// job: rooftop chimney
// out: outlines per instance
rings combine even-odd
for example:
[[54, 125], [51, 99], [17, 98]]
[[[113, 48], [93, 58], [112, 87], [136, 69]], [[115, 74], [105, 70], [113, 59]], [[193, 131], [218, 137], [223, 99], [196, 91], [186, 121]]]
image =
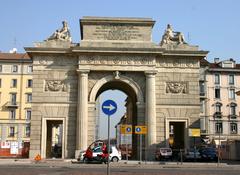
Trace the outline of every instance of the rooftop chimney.
[[214, 63], [219, 63], [220, 58], [219, 60], [219, 58], [214, 58]]

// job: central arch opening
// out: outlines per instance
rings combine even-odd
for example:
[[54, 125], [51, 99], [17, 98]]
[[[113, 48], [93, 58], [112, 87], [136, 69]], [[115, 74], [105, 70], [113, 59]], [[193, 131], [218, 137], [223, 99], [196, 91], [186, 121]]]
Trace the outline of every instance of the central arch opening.
[[[98, 139], [103, 140], [107, 140], [107, 123], [108, 117], [102, 112], [101, 107], [103, 102], [110, 99], [116, 102], [118, 106], [117, 112], [111, 116], [110, 121], [110, 139], [112, 144], [116, 144], [121, 150], [123, 159], [136, 159], [137, 143], [137, 137], [133, 134], [128, 134], [122, 133], [120, 129], [121, 125], [130, 125], [134, 126], [137, 125], [137, 107], [136, 105], [137, 101], [137, 97], [135, 92], [131, 86], [126, 83], [122, 81], [116, 80], [111, 80], [102, 85], [99, 89], [96, 95], [96, 128], [95, 139], [98, 140]], [[128, 155], [128, 157], [125, 156]]]

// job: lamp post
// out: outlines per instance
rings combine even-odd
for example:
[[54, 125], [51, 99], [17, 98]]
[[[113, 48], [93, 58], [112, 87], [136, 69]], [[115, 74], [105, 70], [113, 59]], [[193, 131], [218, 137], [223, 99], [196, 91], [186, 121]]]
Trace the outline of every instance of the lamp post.
[[218, 167], [220, 164], [220, 136], [222, 129], [219, 124], [219, 138], [218, 151]]

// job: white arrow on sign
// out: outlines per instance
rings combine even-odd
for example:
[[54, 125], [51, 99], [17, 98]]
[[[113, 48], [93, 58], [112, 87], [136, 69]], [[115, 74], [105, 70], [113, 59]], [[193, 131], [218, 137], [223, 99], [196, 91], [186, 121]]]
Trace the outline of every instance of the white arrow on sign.
[[109, 106], [103, 106], [103, 108], [108, 109], [110, 110], [108, 111], [111, 111], [115, 109], [117, 107], [114, 107], [114, 106], [110, 104]]

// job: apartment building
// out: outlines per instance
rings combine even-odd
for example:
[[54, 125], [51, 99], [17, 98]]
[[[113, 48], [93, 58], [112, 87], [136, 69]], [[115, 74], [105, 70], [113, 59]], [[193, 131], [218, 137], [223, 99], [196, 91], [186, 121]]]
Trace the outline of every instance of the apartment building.
[[236, 92], [240, 90], [240, 64], [236, 64], [235, 60], [231, 59], [220, 61], [219, 58], [215, 58], [214, 63], [210, 63], [205, 60], [201, 61], [200, 84], [200, 92], [201, 114], [200, 113], [201, 121], [201, 130], [202, 134], [209, 138], [209, 141], [214, 142], [218, 145], [219, 143], [226, 142], [230, 142], [236, 140], [240, 140], [240, 119], [239, 115], [240, 109], [240, 96], [236, 96]]
[[0, 53], [0, 144], [0, 157], [28, 156], [28, 152], [30, 141], [30, 122], [31, 118], [32, 84], [33, 86], [32, 73], [33, 69], [32, 65], [32, 61], [27, 54], [11, 53]]

